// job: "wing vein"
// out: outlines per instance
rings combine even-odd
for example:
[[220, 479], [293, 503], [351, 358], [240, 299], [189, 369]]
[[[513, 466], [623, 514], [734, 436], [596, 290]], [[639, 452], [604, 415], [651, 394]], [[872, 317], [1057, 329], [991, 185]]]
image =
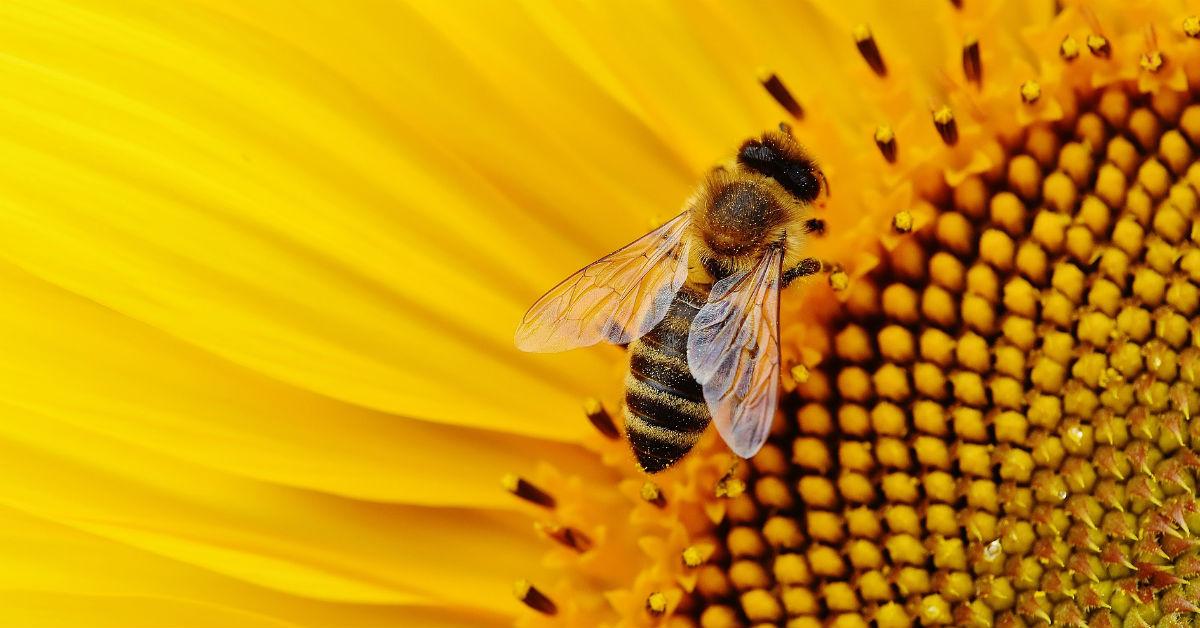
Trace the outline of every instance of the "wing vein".
[[689, 246], [685, 234], [690, 224], [689, 213], [685, 211], [660, 227], [575, 273], [546, 293], [527, 311], [515, 334], [516, 345], [523, 351], [550, 352], [561, 351], [606, 341], [616, 344], [625, 344], [643, 335], [661, 321], [675, 295], [686, 281]]

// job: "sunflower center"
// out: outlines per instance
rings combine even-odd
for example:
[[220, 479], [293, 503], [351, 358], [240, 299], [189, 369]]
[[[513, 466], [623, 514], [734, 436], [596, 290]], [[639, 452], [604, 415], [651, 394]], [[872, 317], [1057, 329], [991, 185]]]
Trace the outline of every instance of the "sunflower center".
[[[834, 264], [828, 281], [843, 298], [824, 332], [831, 345], [819, 365], [794, 366], [782, 407], [787, 418], [753, 460], [730, 468], [692, 457], [691, 466], [663, 487], [642, 478], [623, 482], [620, 496], [635, 503], [628, 519], [585, 530], [554, 524], [538, 528], [587, 568], [587, 561], [619, 544], [604, 535], [637, 526], [636, 544], [649, 564], [606, 601], [625, 619], [707, 628], [764, 625], [902, 628], [912, 626], [1183, 626], [1200, 614], [1200, 502], [1196, 496], [1200, 454], [1200, 302], [1200, 161], [1200, 103], [1170, 87], [1180, 48], [1160, 52], [1152, 36], [1138, 60], [1139, 78], [1099, 89], [1086, 82], [1060, 120], [998, 130], [1002, 165], [980, 175], [945, 174], [957, 184], [893, 216], [886, 259], [868, 275], [854, 278]], [[1077, 32], [1058, 41], [1057, 64], [1082, 73], [1111, 71], [1127, 40]], [[946, 151], [960, 155], [978, 148], [980, 107], [935, 106], [931, 121]], [[1054, 73], [1011, 85], [1012, 106], [1044, 113], [1059, 105]], [[901, 174], [915, 143], [911, 127], [878, 125], [872, 137], [884, 162]], [[979, 41], [968, 38], [962, 46], [962, 75], [978, 96], [999, 73], [985, 72]], [[887, 77], [889, 68], [869, 27], [852, 31], [857, 50], [877, 78]], [[775, 74], [763, 74], [762, 86], [799, 121], [805, 110]], [[556, 508], [550, 494], [514, 476], [504, 487], [543, 510]], [[521, 581], [516, 597], [543, 615], [559, 612], [550, 599]], [[588, 402], [586, 415], [611, 444], [620, 434], [601, 404]], [[1181, 21], [1184, 36], [1198, 38], [1200, 19]], [[569, 612], [575, 603], [570, 594], [554, 592]]]
[[[892, 252], [886, 267], [853, 283], [841, 316], [829, 331], [834, 355], [804, 375], [785, 405], [793, 419], [748, 466], [744, 491], [728, 493], [722, 547], [697, 570], [697, 622], [707, 628], [765, 622], [793, 626], [1026, 625], [1041, 622], [1067, 626], [1169, 625], [1200, 610], [1200, 556], [1193, 530], [1200, 530], [1196, 485], [1200, 364], [1199, 330], [1200, 232], [1196, 190], [1200, 175], [1192, 147], [1200, 140], [1200, 107], [1176, 98], [1151, 99], [1114, 87], [1087, 101], [1073, 120], [1028, 130], [1025, 141], [1009, 155], [1003, 177], [969, 178], [954, 189], [929, 227], [909, 234]], [[893, 226], [902, 233], [912, 228], [911, 215], [897, 216]], [[1025, 101], [1037, 99], [1033, 89], [1021, 89]]]

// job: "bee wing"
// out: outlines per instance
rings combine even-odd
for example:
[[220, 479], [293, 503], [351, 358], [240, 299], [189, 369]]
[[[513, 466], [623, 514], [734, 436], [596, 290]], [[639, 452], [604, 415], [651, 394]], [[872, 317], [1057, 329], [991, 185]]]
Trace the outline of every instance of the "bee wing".
[[719, 433], [734, 453], [744, 458], [754, 456], [765, 442], [776, 411], [779, 375], [779, 295], [783, 251], [773, 248], [748, 272], [728, 277], [715, 284], [707, 302], [694, 317], [688, 336], [687, 359], [690, 371], [703, 388], [704, 397]]
[[520, 350], [534, 352], [554, 352], [595, 344], [603, 340], [616, 344], [625, 344], [645, 334], [664, 318], [673, 299], [687, 278], [689, 245], [683, 236], [689, 224], [689, 213], [685, 211], [655, 230], [584, 268], [562, 282], [542, 297], [528, 310], [516, 332], [515, 341]]

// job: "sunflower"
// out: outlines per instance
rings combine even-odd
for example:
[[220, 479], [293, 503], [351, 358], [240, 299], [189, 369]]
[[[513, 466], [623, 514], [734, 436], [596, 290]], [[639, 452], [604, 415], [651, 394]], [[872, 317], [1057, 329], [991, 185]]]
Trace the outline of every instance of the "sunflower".
[[[1200, 7], [1183, 1], [1079, 2], [968, 0], [903, 4], [880, 2], [359, 3], [107, 0], [15, 0], [0, 4], [0, 283], [4, 287], [0, 446], [0, 624], [18, 626], [208, 627], [539, 626], [1187, 626], [1200, 614], [1199, 440], [1200, 320], [1200, 102]], [[828, 271], [783, 295], [784, 398], [770, 441], [751, 461], [737, 461], [711, 432], [681, 464], [652, 478], [637, 471], [620, 433], [621, 351], [610, 348], [531, 358], [510, 345], [523, 308], [560, 277], [671, 216], [703, 172], [739, 142], [784, 120], [819, 159], [831, 186], [826, 235], [812, 244]]]

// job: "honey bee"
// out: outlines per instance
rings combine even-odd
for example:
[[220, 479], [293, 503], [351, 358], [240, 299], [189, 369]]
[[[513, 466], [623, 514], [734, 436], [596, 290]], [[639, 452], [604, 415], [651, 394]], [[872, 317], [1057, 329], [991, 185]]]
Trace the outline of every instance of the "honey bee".
[[630, 361], [624, 406], [626, 434], [640, 468], [654, 474], [671, 466], [689, 452], [711, 421], [732, 451], [743, 459], [754, 456], [765, 442], [776, 411], [779, 376], [779, 291], [794, 280], [820, 271], [820, 261], [802, 255], [808, 235], [823, 232], [825, 222], [811, 215], [813, 204], [829, 192], [824, 174], [784, 127], [744, 142], [734, 158], [713, 168], [685, 203], [681, 213], [654, 230], [575, 273], [546, 293], [528, 310], [516, 332], [516, 346], [526, 352], [556, 352], [603, 342], [628, 345]]

